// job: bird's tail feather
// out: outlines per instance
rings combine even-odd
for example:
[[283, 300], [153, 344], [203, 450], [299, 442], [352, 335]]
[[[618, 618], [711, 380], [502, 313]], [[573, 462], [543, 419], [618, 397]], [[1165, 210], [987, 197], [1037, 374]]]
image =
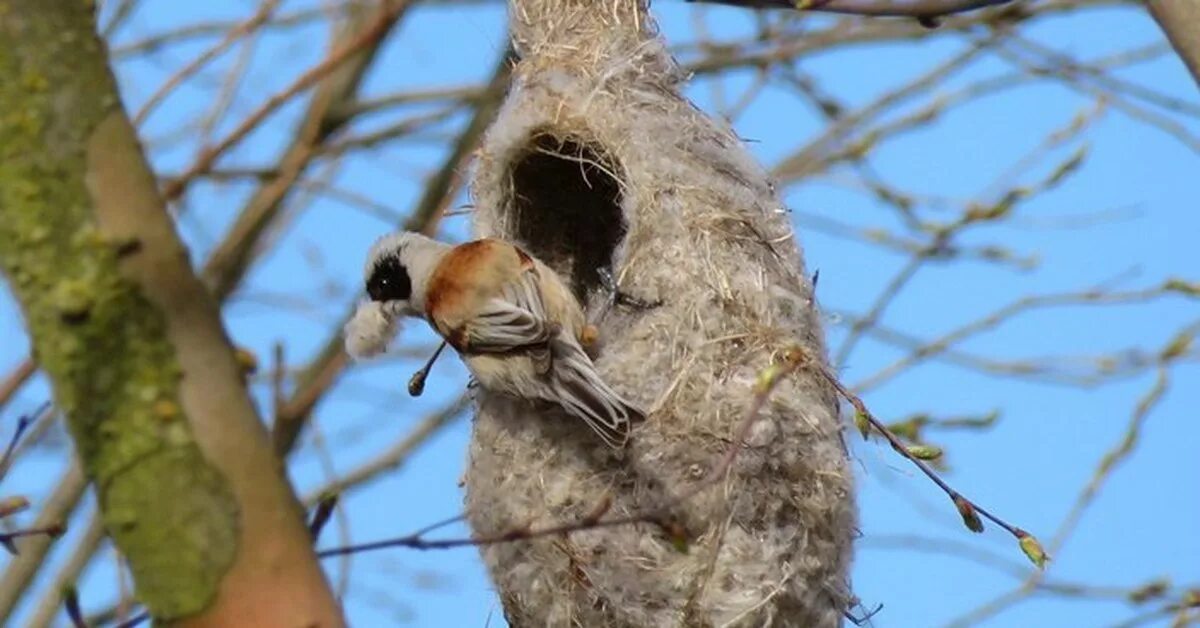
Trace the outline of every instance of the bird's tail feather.
[[619, 449], [627, 443], [633, 423], [644, 420], [644, 413], [625, 400], [602, 380], [590, 359], [574, 339], [561, 332], [553, 342], [553, 363], [551, 385], [561, 405], [571, 414], [585, 421], [609, 446]]

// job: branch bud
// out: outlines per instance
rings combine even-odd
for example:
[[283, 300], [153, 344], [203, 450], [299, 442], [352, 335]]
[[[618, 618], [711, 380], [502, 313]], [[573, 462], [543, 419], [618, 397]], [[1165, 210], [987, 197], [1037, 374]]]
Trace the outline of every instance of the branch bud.
[[908, 453], [915, 458], [928, 461], [936, 460], [942, 457], [943, 451], [941, 448], [933, 445], [911, 445], [906, 448]]
[[963, 520], [965, 526], [973, 532], [980, 533], [984, 531], [984, 526], [974, 506], [967, 500], [960, 495], [954, 495], [953, 499], [955, 506]]
[[1024, 554], [1040, 569], [1044, 569], [1045, 564], [1049, 559], [1040, 543], [1036, 538], [1025, 531], [1018, 528], [1016, 532], [1020, 547]]
[[864, 413], [860, 411], [855, 411], [854, 422], [856, 427], [862, 436], [864, 440], [868, 439], [871, 428], [869, 417]]

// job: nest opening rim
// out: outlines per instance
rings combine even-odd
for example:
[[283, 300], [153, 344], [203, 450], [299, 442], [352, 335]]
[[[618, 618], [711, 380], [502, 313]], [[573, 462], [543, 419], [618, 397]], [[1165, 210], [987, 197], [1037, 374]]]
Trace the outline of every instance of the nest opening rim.
[[603, 286], [600, 273], [603, 269], [612, 272], [614, 254], [628, 231], [625, 209], [624, 174], [618, 161], [598, 142], [586, 139], [577, 133], [569, 133], [543, 128], [532, 132], [508, 165], [506, 197], [511, 209], [513, 236], [527, 247], [530, 252], [563, 276], [581, 302], [591, 292]]

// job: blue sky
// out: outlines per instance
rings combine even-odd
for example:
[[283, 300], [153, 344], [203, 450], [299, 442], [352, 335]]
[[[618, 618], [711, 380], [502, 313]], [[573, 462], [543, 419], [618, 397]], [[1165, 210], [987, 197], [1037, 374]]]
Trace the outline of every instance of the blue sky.
[[[1010, 224], [974, 230], [961, 244], [998, 244], [1041, 261], [1034, 272], [964, 261], [925, 267], [883, 317], [885, 325], [930, 339], [1025, 295], [1062, 292], [1113, 282], [1119, 290], [1156, 285], [1172, 275], [1200, 281], [1195, 152], [1177, 137], [1111, 109], [1084, 134], [1088, 155], [1079, 175], [1023, 206]], [[1154, 383], [1150, 372], [1089, 390], [981, 375], [935, 360], [868, 392], [865, 399], [880, 417], [1002, 413], [994, 428], [981, 432], [938, 432], [930, 436], [948, 449], [949, 481], [996, 513], [1048, 540], [1104, 453], [1121, 439], [1138, 398]], [[1200, 503], [1194, 498], [1200, 477], [1199, 366], [1195, 360], [1171, 370], [1171, 387], [1145, 423], [1135, 455], [1116, 471], [1052, 565], [1050, 580], [1128, 588], [1165, 575], [1179, 586], [1200, 586]], [[863, 535], [854, 568], [854, 588], [866, 606], [885, 606], [872, 622], [879, 627], [939, 626], [1016, 585], [1015, 578], [967, 559], [971, 552], [986, 552], [1023, 565], [1013, 541], [995, 528], [972, 536], [937, 490], [883, 445], [856, 444]], [[286, 340], [290, 361], [299, 363], [325, 340], [325, 331], [354, 296], [366, 247], [391, 226], [335, 199], [293, 200], [294, 217], [226, 310], [231, 336], [265, 358], [275, 340]], [[874, 152], [870, 164], [879, 177], [913, 192], [955, 198], [977, 196], [1053, 131], [1094, 105], [1091, 99], [1063, 86], [1042, 82], [970, 103]], [[346, 606], [353, 625], [502, 626], [498, 604], [472, 548], [442, 552], [388, 551], [353, 557]], [[291, 469], [302, 491], [382, 450], [462, 389], [466, 374], [455, 358], [440, 361], [424, 397], [413, 401], [403, 390], [413, 362], [390, 362], [361, 369], [318, 409], [317, 423], [330, 454], [323, 457], [310, 436]], [[905, 258], [806, 227], [807, 215], [899, 231], [894, 213], [847, 183], [854, 172], [844, 168], [784, 189], [811, 269], [821, 269], [821, 301], [831, 311], [862, 311], [902, 264]], [[962, 350], [1006, 358], [1107, 353], [1128, 348], [1160, 349], [1181, 327], [1200, 318], [1198, 302], [1168, 297], [1146, 305], [1041, 309], [968, 341]], [[366, 95], [382, 95], [413, 87], [467, 83], [485, 78], [503, 46], [502, 6], [418, 9], [394, 35], [366, 82]], [[322, 546], [396, 536], [458, 512], [469, 421], [459, 420], [409, 461], [343, 501], [349, 529], [327, 528]], [[963, 48], [963, 40], [947, 37], [931, 42], [859, 47], [810, 58], [802, 67], [847, 105], [862, 105]], [[419, 192], [422, 179], [440, 163], [445, 138], [463, 121], [461, 115], [418, 140], [346, 158], [330, 175], [336, 185], [404, 213]], [[1046, 20], [1023, 30], [1025, 36], [1084, 59], [1161, 41], [1154, 24], [1137, 10], [1112, 8]], [[254, 64], [217, 136], [322, 56], [328, 32], [318, 25], [263, 35]], [[771, 87], [733, 125], [757, 157], [769, 166], [822, 131], [826, 123], [791, 91]], [[143, 129], [160, 173], [178, 172], [191, 161], [197, 138], [178, 129], [213, 102], [215, 87], [235, 52], [167, 101]], [[1108, 626], [1138, 612], [1123, 601], [1083, 601], [1037, 596], [982, 624], [988, 626]], [[232, 183], [197, 187], [180, 225], [197, 259], [202, 259], [235, 214], [250, 186]], [[117, 38], [118, 45], [174, 25], [215, 18], [244, 19], [254, 8], [247, 2], [178, 3], [148, 0]], [[656, 11], [668, 41], [690, 40], [698, 18], [721, 40], [748, 33], [756, 19], [749, 12], [661, 1]], [[213, 42], [204, 40], [117, 66], [127, 102], [136, 108], [175, 69]], [[1119, 76], [1196, 104], [1196, 88], [1177, 60], [1167, 57], [1118, 72]], [[46, 447], [25, 459], [8, 478], [5, 493], [42, 494], [62, 469], [65, 449]], [[270, 163], [301, 107], [290, 105], [222, 164], [251, 167]], [[848, 383], [862, 380], [901, 356], [896, 349], [868, 338], [840, 368]], [[0, 298], [0, 372], [27, 353], [16, 309], [6, 295]], [[754, 78], [746, 71], [724, 80], [723, 97], [709, 79], [695, 82], [688, 93], [705, 111], [735, 100]], [[100, 608], [115, 594], [114, 570], [106, 561], [90, 570], [80, 587], [85, 606]], [[1012, 69], [990, 56], [952, 79], [943, 91]], [[1020, 181], [1035, 182], [1084, 143], [1075, 140], [1055, 149]], [[1112, 209], [1116, 217], [1081, 229], [1054, 228], [1055, 221]], [[936, 552], [896, 548], [895, 543], [913, 536], [955, 543]], [[6, 415], [36, 405], [46, 394], [43, 382], [28, 386]], [[467, 238], [465, 218], [447, 218], [440, 234], [450, 240]], [[355, 132], [382, 127], [399, 116], [385, 112], [357, 122]], [[287, 311], [267, 301], [266, 295], [300, 297], [305, 308]], [[835, 349], [847, 326], [830, 314], [830, 342]], [[430, 333], [412, 324], [403, 340], [432, 343]], [[339, 582], [345, 565], [331, 560], [331, 575]], [[55, 554], [60, 561], [73, 536], [69, 534]], [[1184, 124], [1200, 134], [1195, 117]]]

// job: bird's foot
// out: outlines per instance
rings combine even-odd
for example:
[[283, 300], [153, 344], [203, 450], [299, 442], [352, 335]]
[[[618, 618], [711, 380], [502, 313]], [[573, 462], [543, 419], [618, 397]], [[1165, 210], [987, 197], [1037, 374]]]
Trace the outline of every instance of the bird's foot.
[[615, 305], [619, 305], [638, 310], [646, 310], [653, 309], [662, 305], [662, 300], [647, 300], [622, 291], [611, 272], [607, 268], [601, 268], [598, 273], [601, 285], [607, 295], [604, 311], [605, 313]]

